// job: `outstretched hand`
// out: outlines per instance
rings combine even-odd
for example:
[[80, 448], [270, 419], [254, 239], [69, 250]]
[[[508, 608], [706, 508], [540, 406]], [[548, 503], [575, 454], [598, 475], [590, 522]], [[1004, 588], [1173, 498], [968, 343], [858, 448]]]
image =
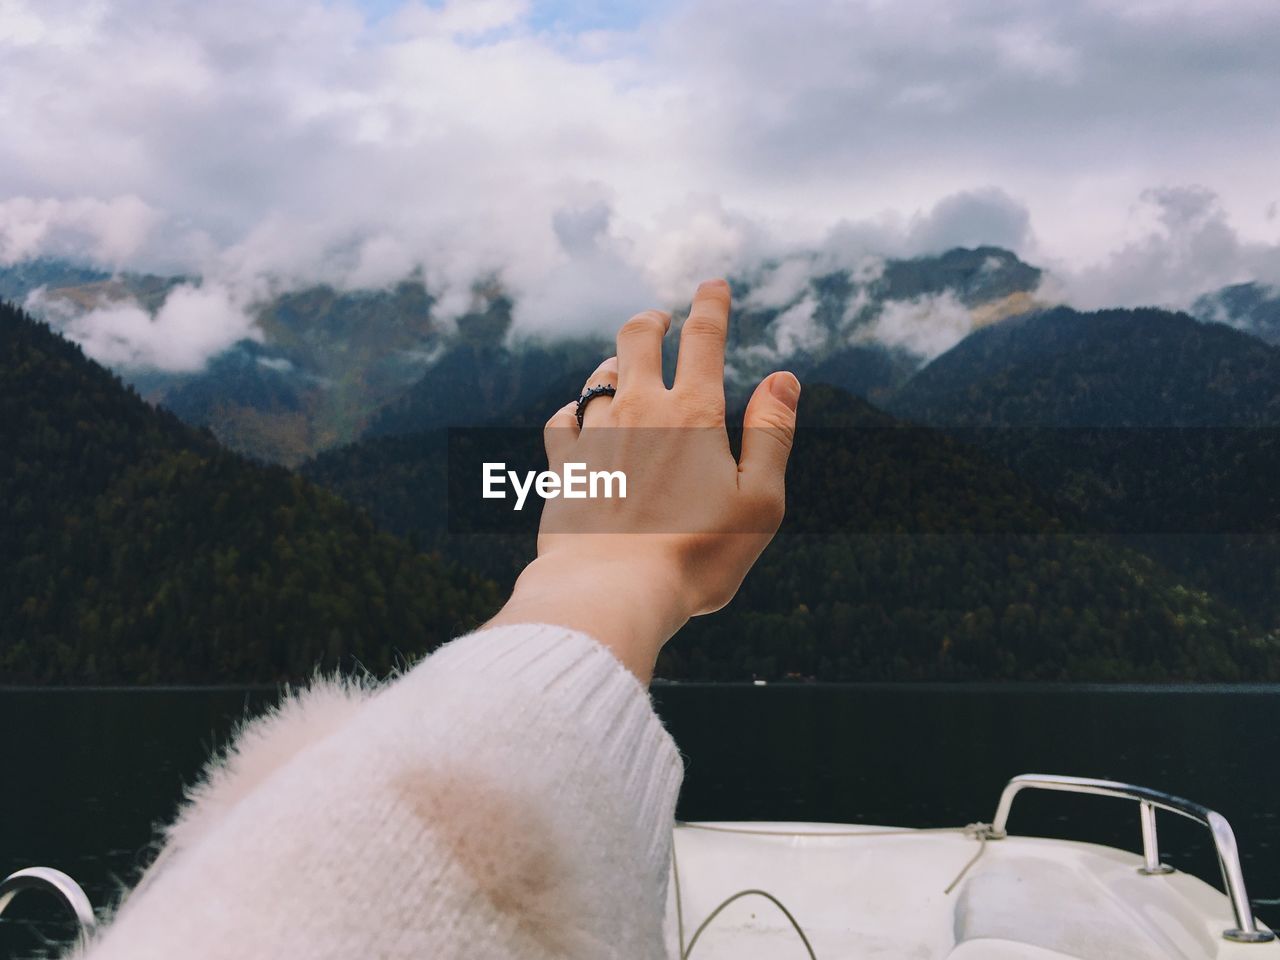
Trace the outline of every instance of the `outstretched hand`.
[[757, 386], [746, 408], [740, 459], [732, 457], [725, 421], [724, 356], [732, 294], [725, 280], [701, 283], [681, 330], [675, 385], [667, 389], [662, 375], [662, 342], [672, 323], [669, 313], [648, 310], [627, 320], [617, 335], [617, 355], [605, 361], [583, 386], [612, 385], [617, 394], [595, 396], [585, 407], [582, 429], [578, 428], [575, 400], [557, 411], [546, 425], [545, 442], [550, 467], [559, 473], [566, 463], [586, 463], [588, 468], [623, 472], [627, 478], [627, 498], [548, 500], [542, 516], [537, 557], [520, 576], [511, 598], [491, 623], [547, 622], [585, 631], [606, 645], [644, 682], [649, 682], [660, 647], [692, 616], [717, 610], [729, 601], [783, 519], [785, 470], [794, 434], [800, 384], [790, 372], [773, 373]]

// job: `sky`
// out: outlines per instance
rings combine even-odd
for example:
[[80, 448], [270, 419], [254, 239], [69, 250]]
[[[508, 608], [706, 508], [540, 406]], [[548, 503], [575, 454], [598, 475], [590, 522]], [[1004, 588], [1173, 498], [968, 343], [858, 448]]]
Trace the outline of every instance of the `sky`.
[[[0, 0], [0, 266], [39, 256], [65, 256], [109, 268], [202, 276], [153, 316], [128, 311], [95, 320], [123, 358], [186, 369], [252, 330], [252, 304], [273, 291], [324, 281], [346, 288], [381, 287], [419, 270], [447, 313], [466, 310], [476, 279], [496, 275], [517, 297], [517, 324], [529, 332], [597, 329], [650, 304], [676, 304], [700, 278], [816, 250], [828, 266], [856, 268], [870, 257], [913, 256], [976, 243], [1002, 244], [1049, 271], [1053, 297], [1085, 307], [1147, 303], [1183, 307], [1199, 294], [1243, 279], [1280, 283], [1280, 5], [1270, 0], [964, 0], [879, 0], [586, 2], [333, 0]], [[132, 349], [160, 335], [185, 339], [177, 352]]]

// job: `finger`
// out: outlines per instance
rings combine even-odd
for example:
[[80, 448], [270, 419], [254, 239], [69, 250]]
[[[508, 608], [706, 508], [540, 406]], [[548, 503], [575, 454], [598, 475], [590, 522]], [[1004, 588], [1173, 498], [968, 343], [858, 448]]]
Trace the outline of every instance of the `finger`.
[[564, 464], [572, 450], [578, 434], [576, 415], [577, 402], [574, 400], [567, 403], [553, 414], [544, 427], [544, 444], [550, 469], [561, 473]]
[[785, 501], [785, 471], [794, 440], [800, 385], [796, 377], [788, 372], [778, 372], [769, 376], [757, 386], [748, 403], [744, 418], [744, 428], [739, 466], [739, 488], [757, 497], [762, 509], [774, 507], [780, 522]]
[[675, 382], [677, 389], [695, 390], [707, 393], [717, 392], [723, 398], [724, 355], [731, 299], [729, 286], [725, 280], [711, 280], [700, 284], [693, 299], [689, 315], [681, 329]]
[[[606, 359], [586, 381], [583, 388], [584, 395], [591, 387], [605, 385], [616, 387], [618, 383], [619, 360], [616, 356]], [[602, 422], [612, 401], [612, 397], [608, 395], [599, 395], [589, 400], [584, 409], [583, 427]]]
[[617, 336], [618, 384], [620, 389], [630, 389], [647, 385], [653, 386], [664, 385], [662, 377], [662, 342], [671, 324], [671, 313], [654, 309], [642, 312], [632, 317], [621, 327]]

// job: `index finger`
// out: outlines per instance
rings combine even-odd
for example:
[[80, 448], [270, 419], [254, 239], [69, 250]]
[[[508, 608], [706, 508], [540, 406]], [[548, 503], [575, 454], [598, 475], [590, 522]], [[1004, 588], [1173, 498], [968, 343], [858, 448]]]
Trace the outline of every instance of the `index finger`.
[[714, 391], [723, 396], [724, 356], [731, 300], [729, 284], [722, 279], [704, 281], [698, 288], [693, 299], [690, 312], [681, 329], [675, 383], [675, 388], [705, 392]]

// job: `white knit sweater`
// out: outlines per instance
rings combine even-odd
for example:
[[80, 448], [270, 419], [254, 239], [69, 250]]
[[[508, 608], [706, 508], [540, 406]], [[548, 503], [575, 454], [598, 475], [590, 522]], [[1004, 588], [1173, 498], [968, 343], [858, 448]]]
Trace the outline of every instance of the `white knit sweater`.
[[490, 629], [454, 641], [390, 684], [376, 689], [320, 683], [245, 728], [223, 759], [215, 763], [172, 828], [156, 864], [87, 951], [90, 960], [251, 960], [255, 958], [412, 958], [416, 960], [559, 958], [648, 960], [665, 956], [663, 925], [675, 799], [683, 773], [679, 754], [651, 708], [646, 691], [609, 651], [587, 636], [559, 627], [531, 625]]

